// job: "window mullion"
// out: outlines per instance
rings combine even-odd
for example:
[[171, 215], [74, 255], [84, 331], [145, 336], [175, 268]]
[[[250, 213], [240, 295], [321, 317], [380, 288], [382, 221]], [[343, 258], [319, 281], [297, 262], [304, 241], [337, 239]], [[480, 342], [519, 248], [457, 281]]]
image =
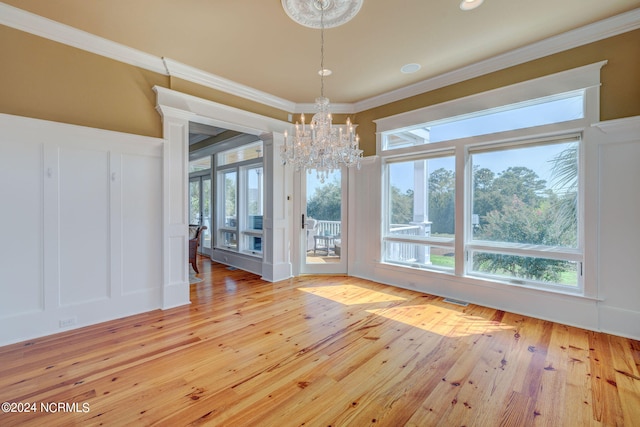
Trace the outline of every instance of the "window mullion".
[[465, 243], [470, 237], [470, 229], [466, 225], [465, 219], [470, 213], [470, 194], [471, 182], [470, 178], [471, 174], [471, 167], [468, 163], [468, 156], [466, 148], [460, 145], [456, 147], [455, 160], [455, 172], [456, 176], [455, 187], [455, 226], [456, 232], [454, 245], [455, 247], [455, 275], [462, 276], [466, 274], [466, 269], [467, 259], [465, 251]]

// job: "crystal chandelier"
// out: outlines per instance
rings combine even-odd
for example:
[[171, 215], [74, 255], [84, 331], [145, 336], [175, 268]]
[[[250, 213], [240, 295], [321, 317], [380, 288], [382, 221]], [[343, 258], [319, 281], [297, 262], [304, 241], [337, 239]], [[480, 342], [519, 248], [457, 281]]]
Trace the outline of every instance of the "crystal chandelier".
[[355, 165], [359, 170], [363, 152], [359, 147], [359, 137], [355, 132], [354, 126], [348, 118], [345, 126], [333, 125], [329, 105], [329, 99], [324, 96], [324, 77], [330, 74], [329, 70], [324, 68], [324, 17], [325, 9], [331, 5], [331, 0], [313, 0], [314, 6], [320, 10], [321, 50], [320, 74], [321, 78], [320, 97], [315, 99], [316, 111], [308, 126], [305, 122], [304, 114], [301, 115], [301, 123], [296, 122], [294, 134], [290, 138], [285, 130], [284, 137], [284, 144], [281, 148], [281, 156], [283, 164], [289, 164], [294, 166], [296, 170], [306, 169], [310, 174], [312, 169], [316, 170], [318, 179], [323, 183], [331, 172], [343, 166], [351, 167]]

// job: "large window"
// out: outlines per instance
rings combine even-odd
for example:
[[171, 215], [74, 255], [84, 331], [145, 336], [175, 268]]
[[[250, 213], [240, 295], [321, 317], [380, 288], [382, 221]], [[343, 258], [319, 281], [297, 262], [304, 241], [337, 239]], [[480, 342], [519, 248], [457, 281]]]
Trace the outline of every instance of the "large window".
[[386, 150], [433, 143], [518, 129], [521, 129], [584, 118], [584, 95], [582, 90], [522, 102], [447, 118], [423, 124], [411, 126], [389, 133], [385, 136], [383, 148]]
[[554, 139], [543, 143], [527, 143], [513, 147], [482, 148], [471, 150], [470, 161], [472, 179], [471, 200], [471, 215], [476, 219], [471, 228], [468, 242], [469, 258], [468, 273], [491, 277], [499, 277], [512, 283], [535, 282], [577, 289], [581, 255], [578, 244], [578, 176], [579, 136]]
[[385, 256], [387, 262], [422, 268], [428, 267], [451, 270], [455, 267], [454, 251], [455, 223], [455, 158], [451, 156], [394, 161], [387, 164], [388, 190], [388, 202]]
[[216, 155], [216, 169], [218, 190], [217, 203], [217, 237], [216, 246], [222, 249], [240, 252], [254, 256], [261, 256], [263, 249], [262, 245], [263, 237], [263, 205], [264, 201], [263, 186], [262, 141], [254, 143], [222, 152]]
[[238, 173], [236, 169], [219, 172], [219, 182], [222, 184], [220, 193], [222, 197], [220, 198], [222, 207], [222, 215], [219, 227], [220, 237], [218, 245], [228, 249], [237, 249], [238, 213], [237, 201], [238, 185]]
[[420, 269], [434, 270], [461, 276], [471, 276], [521, 286], [528, 286], [574, 293], [583, 293], [583, 251], [580, 231], [582, 206], [580, 194], [582, 129], [586, 122], [586, 90], [573, 90], [565, 93], [539, 98], [383, 132], [380, 146], [384, 160], [385, 197], [382, 257], [385, 263]]

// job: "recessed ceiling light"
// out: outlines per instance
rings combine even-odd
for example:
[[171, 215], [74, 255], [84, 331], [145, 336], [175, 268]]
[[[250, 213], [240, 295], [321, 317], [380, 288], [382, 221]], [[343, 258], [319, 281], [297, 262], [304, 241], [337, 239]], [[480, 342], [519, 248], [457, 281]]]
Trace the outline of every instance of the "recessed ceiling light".
[[463, 0], [460, 4], [460, 9], [466, 11], [474, 9], [478, 7], [482, 4], [484, 0]]
[[318, 73], [321, 76], [328, 76], [332, 74], [332, 70], [324, 68], [324, 69], [319, 70]]
[[421, 65], [416, 63], [409, 63], [401, 67], [401, 72], [405, 74], [408, 74], [416, 72], [421, 68]]

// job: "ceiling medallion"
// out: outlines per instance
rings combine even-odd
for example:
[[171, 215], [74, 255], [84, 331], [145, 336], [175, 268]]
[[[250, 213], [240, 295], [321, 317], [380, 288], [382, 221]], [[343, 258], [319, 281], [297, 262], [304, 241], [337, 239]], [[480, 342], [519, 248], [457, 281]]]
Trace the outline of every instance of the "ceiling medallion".
[[312, 0], [308, 1], [294, 0], [282, 0], [282, 7], [290, 18], [301, 25], [311, 28], [317, 29], [321, 28], [321, 22], [320, 11], [324, 9], [324, 28], [331, 28], [339, 26], [351, 20], [359, 11], [364, 0]]

